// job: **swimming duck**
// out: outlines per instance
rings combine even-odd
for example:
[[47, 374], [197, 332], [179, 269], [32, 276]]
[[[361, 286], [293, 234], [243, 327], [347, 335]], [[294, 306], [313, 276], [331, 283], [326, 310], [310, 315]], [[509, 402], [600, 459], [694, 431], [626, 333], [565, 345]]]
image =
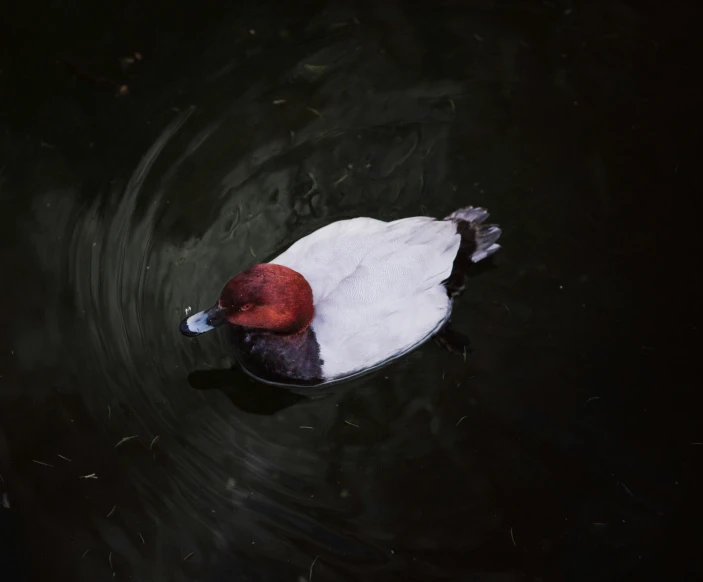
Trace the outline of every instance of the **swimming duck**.
[[447, 328], [454, 297], [463, 289], [467, 267], [497, 252], [501, 229], [495, 225], [484, 225], [489, 213], [482, 208], [468, 207], [454, 212], [442, 220], [429, 217], [412, 217], [389, 222], [363, 217], [334, 222], [297, 241], [287, 250], [269, 263], [255, 265], [233, 277], [224, 287], [215, 306], [183, 319], [179, 329], [185, 336], [193, 337], [223, 325], [228, 327], [237, 358], [246, 372], [265, 383], [312, 386], [346, 379], [380, 367], [406, 354], [432, 337], [438, 338]]

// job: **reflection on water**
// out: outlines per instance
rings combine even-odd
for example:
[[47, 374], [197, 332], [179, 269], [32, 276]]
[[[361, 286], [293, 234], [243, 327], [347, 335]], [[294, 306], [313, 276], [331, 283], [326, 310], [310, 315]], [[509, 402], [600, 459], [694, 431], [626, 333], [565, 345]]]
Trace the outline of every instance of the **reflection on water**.
[[[31, 102], [6, 124], [0, 190], [6, 203], [2, 220], [6, 282], [0, 411], [0, 520], [17, 569], [63, 573], [73, 580], [385, 580], [610, 580], [653, 564], [679, 523], [681, 503], [688, 491], [695, 433], [672, 406], [660, 405], [654, 379], [666, 365], [649, 357], [666, 349], [656, 319], [640, 321], [650, 296], [626, 291], [658, 269], [640, 255], [651, 243], [646, 204], [633, 207], [639, 185], [629, 168], [651, 164], [650, 173], [672, 178], [677, 154], [660, 144], [655, 163], [623, 132], [636, 122], [655, 132], [636, 112], [611, 114], [643, 89], [638, 75], [652, 48], [635, 25], [641, 17], [622, 6], [608, 15], [621, 40], [593, 40], [592, 64], [562, 57], [586, 37], [598, 15], [584, 7], [578, 24], [550, 3], [526, 3], [501, 16], [481, 3], [446, 2], [433, 9], [410, 3], [309, 2], [297, 11], [272, 4], [254, 12], [169, 16], [170, 36], [142, 41], [122, 98], [58, 71], [41, 128], [26, 121], [40, 105]], [[186, 341], [177, 328], [186, 311], [210, 305], [227, 279], [253, 263], [271, 259], [293, 241], [334, 220], [363, 214], [388, 220], [425, 213], [440, 217], [463, 204], [487, 205], [504, 227], [504, 249], [493, 268], [473, 278], [452, 319], [471, 339], [476, 351], [465, 360], [429, 344], [389, 367], [323, 394], [302, 395], [257, 383], [232, 365], [223, 333]], [[677, 342], [695, 333], [682, 325]]]

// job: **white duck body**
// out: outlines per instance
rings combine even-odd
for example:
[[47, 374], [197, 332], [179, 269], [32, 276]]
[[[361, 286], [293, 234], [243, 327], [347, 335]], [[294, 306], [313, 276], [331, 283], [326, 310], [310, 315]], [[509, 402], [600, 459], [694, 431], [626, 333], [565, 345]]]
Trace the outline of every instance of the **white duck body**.
[[494, 243], [501, 233], [498, 227], [477, 227], [488, 215], [483, 209], [468, 208], [458, 211], [443, 220], [427, 217], [414, 217], [388, 222], [367, 218], [356, 218], [332, 223], [301, 239], [271, 262], [288, 267], [304, 276], [312, 288], [315, 314], [311, 325], [318, 343], [324, 381], [336, 380], [375, 368], [416, 348], [440, 330], [451, 314], [452, 300], [444, 283], [450, 276], [463, 239], [457, 229], [460, 223], [468, 223], [474, 236], [471, 259], [475, 262], [497, 251], [500, 246]]

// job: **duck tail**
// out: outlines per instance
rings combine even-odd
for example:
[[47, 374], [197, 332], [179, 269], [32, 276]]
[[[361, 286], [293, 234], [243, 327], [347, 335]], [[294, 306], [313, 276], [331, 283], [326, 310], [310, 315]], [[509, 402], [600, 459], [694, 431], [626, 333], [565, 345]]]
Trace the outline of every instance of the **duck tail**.
[[485, 209], [473, 207], [468, 207], [457, 210], [444, 219], [456, 223], [457, 233], [462, 237], [459, 250], [455, 258], [452, 271], [449, 277], [444, 283], [448, 293], [452, 297], [460, 293], [464, 288], [465, 282], [472, 263], [476, 263], [495, 253], [501, 246], [495, 242], [499, 239], [502, 231], [497, 225], [489, 225], [483, 224], [490, 214]]
[[461, 237], [460, 253], [468, 253], [472, 262], [477, 262], [493, 254], [500, 249], [500, 245], [496, 243], [502, 232], [499, 226], [492, 224], [487, 225], [483, 224], [490, 214], [484, 208], [468, 207], [457, 210], [444, 219], [457, 223], [457, 231]]

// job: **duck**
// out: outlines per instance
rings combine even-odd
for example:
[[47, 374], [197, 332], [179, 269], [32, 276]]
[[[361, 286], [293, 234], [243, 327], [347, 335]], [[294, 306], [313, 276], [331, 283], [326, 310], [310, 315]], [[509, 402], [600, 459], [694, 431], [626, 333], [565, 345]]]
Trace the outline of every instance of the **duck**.
[[359, 217], [333, 222], [298, 240], [270, 262], [256, 264], [234, 276], [226, 283], [214, 305], [181, 320], [180, 332], [190, 338], [225, 326], [237, 360], [246, 373], [263, 383], [296, 386], [315, 386], [346, 380], [378, 369], [406, 355], [432, 338], [450, 349], [454, 345], [450, 320], [454, 301], [464, 288], [470, 266], [489, 257], [502, 247], [497, 242], [502, 232], [498, 225], [485, 223], [490, 214], [484, 208], [469, 206], [455, 211], [443, 219], [424, 216], [407, 217], [389, 222], [369, 217]]

